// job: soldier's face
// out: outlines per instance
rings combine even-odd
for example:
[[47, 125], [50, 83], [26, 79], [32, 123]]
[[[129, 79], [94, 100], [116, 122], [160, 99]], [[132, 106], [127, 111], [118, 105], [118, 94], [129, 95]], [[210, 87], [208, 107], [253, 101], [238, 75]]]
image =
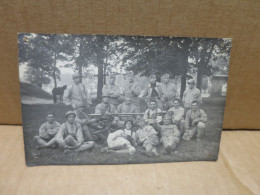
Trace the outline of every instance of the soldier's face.
[[115, 85], [115, 79], [113, 78], [109, 78], [109, 84], [113, 85], [114, 83]]
[[130, 105], [131, 104], [131, 100], [130, 99], [126, 99], [125, 102], [126, 105]]
[[156, 107], [156, 103], [155, 102], [152, 102], [150, 103], [150, 107], [153, 111]]
[[130, 75], [129, 76], [128, 74], [127, 79], [129, 82], [133, 82], [134, 77]]
[[169, 77], [165, 77], [163, 80], [163, 81], [165, 84], [169, 83], [170, 79]]
[[155, 77], [151, 77], [150, 79], [150, 83], [152, 83], [152, 84], [156, 83], [156, 78]]
[[81, 106], [83, 107], [79, 107], [77, 108], [80, 112], [84, 112], [85, 108], [86, 107]]
[[74, 114], [70, 114], [67, 118], [68, 122], [70, 123], [74, 123], [75, 119], [75, 115]]
[[127, 123], [126, 121], [125, 127], [128, 131], [129, 130], [132, 128], [132, 124], [129, 120]]
[[193, 103], [191, 106], [191, 108], [194, 112], [195, 111], [199, 108], [198, 107], [197, 103]]
[[73, 79], [75, 81], [73, 82], [77, 84], [80, 83], [80, 77], [76, 77]]
[[104, 103], [108, 103], [109, 99], [109, 97], [103, 97], [102, 100]]
[[47, 121], [50, 123], [54, 122], [54, 115], [53, 114], [49, 114], [47, 117]]
[[145, 126], [145, 121], [143, 120], [142, 119], [139, 123], [139, 125], [141, 128]]
[[194, 83], [188, 83], [190, 89], [193, 89], [195, 85]]
[[163, 121], [165, 125], [169, 125], [171, 121], [169, 120], [171, 119], [166, 118], [168, 119], [164, 119], [164, 121]]
[[174, 101], [173, 104], [174, 107], [177, 108], [179, 107], [179, 102], [178, 101]]

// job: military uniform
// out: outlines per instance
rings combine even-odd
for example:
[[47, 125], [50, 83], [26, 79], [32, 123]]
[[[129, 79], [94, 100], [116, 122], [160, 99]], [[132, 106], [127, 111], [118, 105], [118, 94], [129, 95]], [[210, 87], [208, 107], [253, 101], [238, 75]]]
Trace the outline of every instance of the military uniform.
[[173, 107], [168, 110], [168, 112], [173, 112], [172, 119], [173, 124], [177, 125], [178, 128], [182, 137], [183, 133], [184, 133], [184, 122], [185, 124], [184, 117], [184, 109], [180, 106], [177, 108]]
[[176, 148], [178, 143], [179, 143], [180, 137], [180, 133], [176, 125], [170, 125], [172, 124], [166, 125], [160, 125], [157, 123], [156, 122], [155, 129], [159, 131], [161, 136], [160, 142], [161, 142], [164, 148], [170, 147], [171, 149], [172, 150]]
[[170, 83], [164, 84], [166, 83], [161, 83], [162, 95], [162, 100], [165, 110], [167, 110], [173, 106], [173, 101], [176, 96], [177, 98], [177, 92], [176, 88], [174, 84], [169, 82]]
[[195, 136], [199, 139], [202, 137], [205, 131], [205, 124], [207, 120], [207, 116], [204, 110], [200, 109], [195, 110], [197, 111], [192, 111], [191, 109], [186, 112], [185, 121], [185, 132], [183, 136], [184, 141], [185, 140], [189, 140], [195, 137]]
[[96, 106], [95, 110], [95, 114], [99, 114], [103, 115], [108, 114], [117, 114], [117, 111], [114, 105], [109, 103], [107, 104], [106, 104], [102, 102]]
[[140, 111], [140, 101], [138, 97], [140, 95], [141, 91], [137, 83], [129, 82], [126, 86], [125, 90], [124, 88], [124, 93], [125, 97], [127, 97], [131, 98], [132, 103], [137, 107], [139, 113]]
[[102, 88], [102, 93], [109, 94], [109, 98], [110, 96], [109, 102], [115, 106], [116, 107], [117, 107], [119, 100], [119, 98], [122, 93], [121, 88], [120, 90], [119, 86], [115, 85], [104, 85], [103, 90]]
[[141, 128], [136, 131], [136, 140], [138, 140], [146, 150], [147, 151], [151, 150], [153, 147], [159, 144], [159, 141], [157, 133], [153, 127], [149, 125], [148, 125]]
[[64, 93], [64, 103], [67, 105], [71, 105], [73, 108], [74, 109], [76, 108], [78, 104], [84, 104], [85, 106], [90, 105], [92, 104], [91, 100], [90, 95], [85, 87], [82, 83], [77, 84], [73, 83], [73, 84], [68, 86]]
[[89, 126], [92, 123], [90, 119], [87, 114], [86, 114], [83, 112], [81, 112], [77, 110], [75, 110], [76, 118], [75, 117], [75, 122], [80, 124], [82, 128], [83, 136], [85, 141], [90, 140], [91, 140], [92, 142], [93, 138], [90, 131]]
[[159, 124], [162, 120], [162, 116], [161, 116], [158, 115], [156, 114], [161, 112], [161, 109], [157, 108], [155, 110], [149, 109], [146, 110], [143, 117], [145, 121], [146, 122], [150, 124], [154, 123], [153, 122], [152, 115], [155, 114], [158, 116], [156, 118], [156, 120]]
[[39, 137], [45, 141], [48, 141], [55, 137], [57, 133], [60, 126], [60, 123], [56, 121], [52, 122], [54, 123], [45, 122], [47, 123], [42, 124], [40, 128], [39, 129]]

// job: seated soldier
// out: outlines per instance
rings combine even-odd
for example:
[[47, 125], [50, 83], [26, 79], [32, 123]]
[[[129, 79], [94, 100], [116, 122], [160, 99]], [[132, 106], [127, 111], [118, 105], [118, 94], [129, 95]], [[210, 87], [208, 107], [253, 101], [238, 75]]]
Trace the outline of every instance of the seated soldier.
[[[125, 97], [125, 99], [124, 103], [120, 104], [117, 109], [118, 114], [120, 114], [139, 113], [139, 112], [138, 108], [134, 105], [132, 104], [131, 99], [130, 97]], [[136, 120], [134, 120], [140, 117], [141, 116], [135, 115], [137, 116], [132, 115], [134, 116], [121, 116], [119, 115], [118, 119], [115, 120], [117, 120], [117, 124], [118, 128], [124, 128], [124, 125], [125, 121], [129, 119], [129, 118], [133, 119], [134, 126], [136, 124]]]
[[76, 109], [74, 111], [76, 115], [75, 122], [80, 124], [82, 128], [83, 136], [85, 141], [93, 141], [94, 139], [92, 135], [91, 134], [89, 126], [97, 126], [96, 121], [99, 119], [90, 119], [86, 113], [84, 112], [86, 107], [85, 106], [83, 103], [79, 103], [76, 105]]
[[157, 114], [161, 112], [161, 109], [157, 108], [157, 104], [155, 100], [150, 100], [150, 108], [148, 108], [145, 112], [143, 117], [148, 124], [153, 124], [153, 119], [154, 117], [159, 124], [162, 120], [162, 116]]
[[183, 139], [186, 140], [190, 140], [194, 138], [195, 136], [197, 139], [197, 141], [201, 141], [200, 140], [203, 136], [205, 132], [205, 124], [207, 120], [207, 116], [204, 110], [198, 108], [198, 103], [197, 101], [193, 101], [191, 104], [192, 108], [186, 112], [185, 121], [185, 132], [183, 136]]
[[62, 149], [63, 147], [65, 155], [66, 153], [75, 152], [79, 152], [83, 151], [90, 150], [94, 147], [94, 142], [92, 141], [84, 142], [84, 139], [81, 126], [80, 124], [75, 122], [76, 114], [72, 111], [68, 111], [66, 114], [66, 119], [67, 121], [61, 125], [56, 136], [56, 140]]
[[175, 124], [171, 124], [171, 116], [167, 115], [166, 114], [163, 121], [163, 125], [159, 125], [155, 120], [154, 128], [159, 132], [161, 136], [160, 141], [165, 149], [167, 154], [169, 154], [176, 149], [178, 142], [179, 144], [180, 137], [180, 133], [176, 125]]
[[116, 114], [117, 112], [117, 111], [113, 104], [109, 103], [109, 101], [110, 97], [108, 93], [104, 92], [102, 95], [102, 102], [96, 106], [95, 110], [95, 114], [105, 115], [108, 114]]
[[49, 146], [53, 146], [56, 144], [56, 140], [55, 137], [60, 126], [60, 122], [59, 124], [56, 120], [55, 122], [55, 114], [53, 113], [48, 113], [47, 116], [47, 122], [46, 122], [43, 124], [41, 126], [39, 130], [39, 135], [34, 137], [33, 140], [38, 144], [37, 149], [51, 147]]
[[185, 124], [184, 117], [184, 110], [180, 105], [180, 100], [178, 99], [174, 99], [173, 103], [173, 107], [170, 108], [167, 113], [168, 115], [172, 116], [172, 123], [176, 125], [177, 125], [178, 129], [180, 132], [180, 137], [182, 137], [184, 133], [184, 122]]
[[132, 128], [133, 124], [131, 120], [129, 120], [125, 122], [125, 129], [123, 130], [118, 130], [112, 133], [110, 133], [107, 139], [108, 147], [104, 148], [101, 149], [102, 152], [106, 152], [121, 153], [134, 154], [136, 150], [134, 146], [136, 146], [136, 141], [135, 143], [136, 137], [135, 131], [134, 133], [132, 130]]
[[136, 138], [137, 144], [138, 144], [144, 147], [147, 155], [152, 154], [154, 155], [158, 155], [156, 147], [159, 143], [158, 135], [154, 128], [151, 126], [146, 124], [145, 120], [142, 118], [140, 118], [139, 121], [139, 128], [136, 132]]

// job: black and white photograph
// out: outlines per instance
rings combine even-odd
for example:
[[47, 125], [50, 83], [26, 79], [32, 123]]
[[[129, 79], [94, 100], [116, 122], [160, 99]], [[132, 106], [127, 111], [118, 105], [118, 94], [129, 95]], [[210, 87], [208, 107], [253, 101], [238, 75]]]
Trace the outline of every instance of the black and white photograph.
[[218, 156], [228, 81], [228, 73], [232, 40], [228, 38], [205, 38], [183, 37], [101, 35], [42, 34], [27, 33], [19, 33], [18, 37], [19, 55], [19, 72], [25, 155], [27, 166], [50, 165], [88, 165], [157, 163], [191, 161], [216, 161]]

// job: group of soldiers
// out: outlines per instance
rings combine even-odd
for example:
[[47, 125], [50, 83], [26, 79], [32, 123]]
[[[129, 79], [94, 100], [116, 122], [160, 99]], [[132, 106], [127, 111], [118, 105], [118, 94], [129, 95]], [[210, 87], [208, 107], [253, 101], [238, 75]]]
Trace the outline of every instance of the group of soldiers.
[[[205, 128], [207, 117], [205, 111], [199, 108], [202, 100], [200, 90], [195, 87], [195, 81], [192, 79], [188, 81], [188, 86], [183, 95], [182, 102], [178, 97], [176, 86], [170, 82], [170, 76], [166, 73], [161, 78], [161, 83], [155, 81], [158, 79], [154, 73], [149, 76], [149, 83], [142, 91], [134, 79], [134, 73], [131, 71], [126, 75], [128, 83], [124, 90], [115, 84], [116, 79], [115, 75], [110, 75], [108, 84], [103, 86], [102, 93], [102, 102], [95, 107], [95, 114], [86, 114], [92, 103], [89, 92], [81, 82], [81, 76], [77, 73], [73, 73], [73, 82], [66, 90], [64, 96], [64, 103], [74, 109], [66, 113], [66, 120], [62, 125], [55, 120], [55, 113], [47, 113], [47, 122], [43, 123], [39, 130], [39, 135], [35, 136], [34, 140], [37, 144], [37, 148], [46, 148], [59, 145], [65, 153], [85, 151], [91, 151], [97, 145], [102, 144], [101, 152], [108, 153], [124, 153], [133, 154], [137, 151], [150, 155], [158, 155], [157, 146], [161, 143], [167, 155], [175, 151], [180, 139], [187, 140], [195, 139], [199, 142], [205, 134]], [[144, 99], [147, 104], [147, 108], [143, 114], [141, 111], [140, 99]], [[124, 103], [118, 104], [123, 97]], [[139, 150], [136, 148], [143, 148]]]

